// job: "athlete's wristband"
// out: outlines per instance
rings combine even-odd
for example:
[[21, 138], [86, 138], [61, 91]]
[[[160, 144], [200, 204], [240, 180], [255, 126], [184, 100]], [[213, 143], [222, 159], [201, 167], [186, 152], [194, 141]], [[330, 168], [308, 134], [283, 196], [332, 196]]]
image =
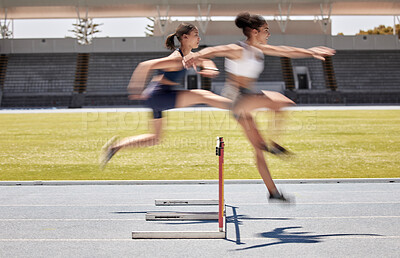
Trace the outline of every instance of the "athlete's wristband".
[[210, 70], [215, 71], [219, 71], [219, 69], [214, 67], [203, 67], [203, 70]]

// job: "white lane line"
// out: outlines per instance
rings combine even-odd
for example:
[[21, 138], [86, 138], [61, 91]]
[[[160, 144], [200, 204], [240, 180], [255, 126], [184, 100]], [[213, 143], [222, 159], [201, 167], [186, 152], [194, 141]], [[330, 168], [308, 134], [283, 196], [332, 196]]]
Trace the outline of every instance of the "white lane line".
[[[131, 241], [150, 241], [154, 242], [154, 239], [143, 239], [133, 240], [128, 238], [114, 239], [55, 239], [46, 239], [20, 238], [15, 239], [0, 239], [0, 242], [117, 242], [122, 241], [126, 242]], [[355, 236], [349, 235], [344, 235], [346, 234], [335, 236], [330, 236], [329, 234], [325, 235], [322, 234], [316, 238], [343, 239], [400, 239], [400, 236], [376, 236], [372, 235], [361, 236], [353, 235]], [[276, 240], [293, 240], [293, 237], [289, 237], [269, 238], [261, 237], [259, 238], [241, 238], [241, 240], [267, 240], [269, 239], [273, 241]], [[162, 239], [165, 241], [183, 241], [180, 239]], [[307, 235], [302, 235], [301, 237], [307, 238]], [[313, 238], [313, 235], [308, 236]], [[156, 241], [161, 241], [160, 239]], [[194, 240], [197, 241], [199, 240]], [[214, 241], [216, 240], [211, 240]]]
[[302, 219], [306, 220], [313, 219], [365, 219], [382, 218], [400, 218], [400, 216], [333, 216], [329, 217], [294, 217], [294, 219]]
[[262, 239], [266, 240], [269, 239], [273, 241], [274, 240], [291, 240], [293, 241], [297, 237], [300, 239], [310, 237], [312, 240], [314, 236], [316, 240], [317, 239], [327, 238], [332, 239], [343, 239], [341, 238], [352, 239], [399, 239], [400, 237], [400, 236], [390, 236], [378, 235], [358, 234], [360, 235], [354, 234], [350, 234], [346, 235], [346, 233], [338, 233], [338, 235], [333, 235], [325, 234], [327, 235], [321, 234], [316, 236], [312, 235], [296, 235], [293, 237], [276, 237], [267, 238], [269, 237], [249, 238], [241, 238], [241, 240], [258, 240]]
[[24, 221], [64, 221], [142, 221], [145, 219], [141, 218], [143, 219], [136, 218], [138, 219], [100, 219], [85, 219], [87, 218], [79, 219], [27, 219], [23, 218], [25, 219], [0, 219], [0, 222], [5, 222]]
[[[272, 219], [270, 220], [276, 219], [280, 219], [284, 218], [290, 220], [305, 220], [324, 219], [379, 219], [384, 218], [382, 219], [391, 218], [400, 218], [400, 214], [399, 216], [395, 215], [391, 216], [382, 216], [376, 215], [378, 216], [330, 216], [302, 217], [296, 217], [298, 216], [292, 217], [284, 217], [286, 216], [274, 217], [268, 216], [267, 219]], [[237, 218], [238, 221], [242, 220], [251, 221], [252, 219], [257, 220], [259, 219], [256, 215], [254, 218], [250, 217], [246, 218], [247, 217], [241, 217]]]
[[[94, 204], [82, 205], [71, 205], [69, 204], [65, 205], [59, 204], [61, 205], [55, 204], [53, 205], [51, 204], [0, 204], [0, 207], [127, 207], [125, 206], [134, 207], [138, 206], [143, 207], [154, 207], [154, 204], [150, 203], [146, 204], [136, 204], [132, 203], [130, 204], [111, 204], [107, 205], [97, 204], [99, 205]], [[400, 204], [400, 201], [394, 201], [392, 202], [313, 202], [295, 203], [294, 206], [297, 205], [341, 205], [364, 204]], [[264, 203], [260, 202], [261, 203], [235, 203], [231, 204], [227, 201], [227, 205], [234, 206], [242, 206], [265, 205], [265, 204], [272, 205], [284, 205], [280, 203], [267, 203], [269, 202]]]
[[135, 203], [127, 204], [111, 204], [107, 205], [101, 204], [96, 205], [96, 204], [81, 205], [77, 205], [65, 204], [67, 205], [57, 204], [1, 204], [0, 207], [127, 207], [125, 206], [134, 207], [140, 206], [149, 207], [154, 207], [154, 200], [153, 203], [145, 204], [133, 204]]
[[[400, 202], [396, 201], [393, 202], [312, 202], [306, 203], [308, 202], [302, 203], [297, 203], [293, 204], [293, 206], [300, 205], [344, 205], [363, 204], [400, 204]], [[267, 203], [269, 202], [261, 203], [237, 203], [231, 204], [228, 202], [226, 202], [227, 205], [234, 206], [244, 206], [263, 205], [267, 205], [265, 204], [272, 205], [284, 205], [286, 204], [278, 203]]]
[[[357, 193], [365, 195], [366, 194], [388, 194], [395, 195], [400, 194], [400, 190], [392, 189], [387, 190], [365, 190], [367, 191], [361, 190], [354, 190], [350, 191], [344, 190], [320, 190], [300, 191], [292, 192], [292, 194], [297, 194], [301, 195], [306, 194], [323, 194], [328, 195], [332, 193], [346, 194], [349, 193]], [[96, 196], [100, 197], [102, 195], [107, 196], [132, 196], [132, 193], [113, 193], [107, 192], [105, 193], [96, 193]], [[32, 198], [45, 197], [49, 195], [46, 193], [29, 193], [29, 197]], [[80, 193], [76, 196], [92, 196], [95, 194], [92, 192], [88, 193]], [[52, 193], [52, 197], [65, 197], [65, 194]], [[179, 195], [193, 194], [193, 192], [185, 191], [179, 191]], [[234, 194], [237, 191], [232, 191], [228, 188], [224, 193], [230, 193]], [[256, 194], [251, 191], [242, 191], [242, 193], [251, 194]], [[72, 197], [76, 197], [71, 195], [70, 195]]]
[[[35, 218], [20, 218], [22, 219], [14, 218], [3, 218], [5, 219], [0, 219], [0, 222], [13, 222], [20, 221], [18, 222], [29, 221], [142, 221], [144, 220], [139, 218], [125, 219], [116, 219], [100, 218], [96, 219], [86, 218], [78, 219], [80, 218], [72, 219], [65, 219], [61, 218], [57, 219]], [[377, 215], [379, 216], [340, 216], [318, 217], [291, 217], [291, 219], [296, 220], [302, 220], [325, 219], [371, 219], [378, 218], [376, 219], [383, 218], [400, 218], [400, 214], [399, 216], [394, 215], [392, 216], [381, 216]], [[281, 217], [268, 217], [268, 219], [282, 219], [282, 215]], [[251, 220], [251, 218], [238, 218], [238, 220]]]
[[133, 240], [128, 238], [116, 239], [26, 239], [22, 238], [20, 239], [0, 239], [0, 242], [81, 242], [85, 241], [94, 242], [100, 242], [119, 241], [133, 241]]

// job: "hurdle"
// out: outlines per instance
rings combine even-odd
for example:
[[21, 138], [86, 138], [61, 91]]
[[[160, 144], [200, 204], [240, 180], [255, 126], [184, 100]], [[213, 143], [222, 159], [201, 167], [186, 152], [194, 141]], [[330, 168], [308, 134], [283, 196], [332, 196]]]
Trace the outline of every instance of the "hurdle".
[[193, 206], [214, 205], [218, 205], [218, 212], [150, 212], [146, 213], [146, 221], [174, 221], [187, 220], [218, 220], [218, 230], [214, 231], [132, 231], [132, 239], [222, 239], [226, 238], [226, 221], [224, 195], [224, 144], [223, 137], [217, 137], [216, 155], [219, 157], [219, 170], [218, 174], [219, 176], [218, 185], [219, 191], [218, 196], [218, 200], [199, 199], [167, 200], [155, 200], [155, 206]]

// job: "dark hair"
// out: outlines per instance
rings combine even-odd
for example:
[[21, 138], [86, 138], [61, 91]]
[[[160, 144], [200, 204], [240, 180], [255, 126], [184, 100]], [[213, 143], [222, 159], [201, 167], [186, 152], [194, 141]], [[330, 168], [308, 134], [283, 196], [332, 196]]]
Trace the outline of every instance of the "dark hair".
[[242, 12], [244, 13], [239, 13], [236, 18], [235, 21], [236, 26], [242, 29], [245, 36], [249, 37], [250, 35], [250, 31], [253, 29], [258, 29], [265, 24], [267, 24], [266, 20], [261, 16], [259, 15], [251, 15], [247, 12]]
[[179, 42], [180, 40], [181, 42], [181, 37], [185, 34], [189, 34], [192, 30], [196, 29], [197, 31], [197, 27], [191, 24], [187, 23], [181, 23], [177, 28], [175, 33], [168, 35], [166, 40], [165, 43], [166, 48], [170, 49], [171, 50], [175, 50], [176, 48], [174, 41], [174, 37], [176, 36]]

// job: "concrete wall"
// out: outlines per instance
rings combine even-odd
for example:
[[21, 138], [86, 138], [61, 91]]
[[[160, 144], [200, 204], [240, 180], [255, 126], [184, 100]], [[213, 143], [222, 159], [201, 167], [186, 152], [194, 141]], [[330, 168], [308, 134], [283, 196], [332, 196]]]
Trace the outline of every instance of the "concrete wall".
[[[21, 53], [77, 53], [108, 52], [165, 52], [164, 43], [164, 37], [135, 37], [133, 38], [96, 38], [91, 45], [83, 46], [78, 44], [75, 39], [4, 39], [0, 40], [0, 54]], [[274, 45], [287, 45], [307, 48], [318, 45], [323, 45], [334, 48], [338, 50], [387, 50], [400, 49], [400, 42], [397, 36], [393, 35], [377, 35], [343, 36], [317, 35], [281, 35], [272, 35], [268, 43]], [[237, 35], [207, 35], [202, 37], [201, 44], [209, 46], [233, 43], [239, 40], [243, 40], [243, 36]]]

